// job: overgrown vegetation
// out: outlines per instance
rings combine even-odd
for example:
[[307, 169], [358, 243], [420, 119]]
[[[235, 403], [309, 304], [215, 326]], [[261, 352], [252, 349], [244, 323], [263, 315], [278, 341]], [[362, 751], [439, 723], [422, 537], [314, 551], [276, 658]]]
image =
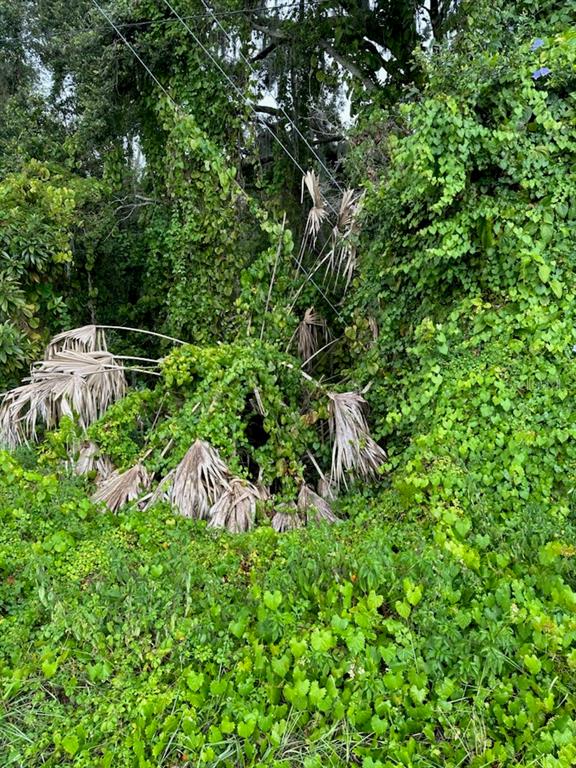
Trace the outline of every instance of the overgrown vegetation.
[[[576, 12], [565, 2], [464, 3], [281, 3], [125, 2], [63, 4], [42, 0], [0, 6], [5, 26], [0, 141], [0, 376], [7, 393], [0, 404], [0, 506], [0, 764], [8, 766], [171, 768], [177, 765], [247, 767], [537, 766], [563, 768], [576, 764], [576, 509], [576, 426], [571, 406], [575, 375], [575, 168]], [[339, 100], [346, 95], [357, 121], [348, 129]]]

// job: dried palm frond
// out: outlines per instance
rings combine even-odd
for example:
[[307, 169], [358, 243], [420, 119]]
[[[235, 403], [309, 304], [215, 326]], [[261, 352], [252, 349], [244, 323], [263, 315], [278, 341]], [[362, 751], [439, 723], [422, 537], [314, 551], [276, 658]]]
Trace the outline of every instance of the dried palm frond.
[[379, 336], [379, 328], [376, 319], [372, 316], [368, 316], [368, 325], [372, 335], [373, 341], [376, 342]]
[[170, 502], [170, 497], [173, 479], [174, 479], [175, 469], [173, 469], [163, 478], [161, 480], [154, 491], [141, 500], [142, 502], [142, 509], [147, 512], [153, 505], [159, 502]]
[[5, 395], [0, 406], [0, 440], [14, 446], [35, 439], [37, 423], [41, 421], [50, 429], [57, 426], [62, 416], [77, 416], [80, 424], [83, 429], [101, 417], [110, 405], [125, 395], [126, 383], [123, 369], [110, 353], [99, 351], [88, 353], [66, 351], [53, 353], [53, 357], [35, 364], [26, 383], [12, 390]]
[[362, 207], [363, 194], [347, 188], [343, 195], [338, 213], [336, 224], [332, 231], [332, 245], [327, 257], [328, 267], [328, 273], [336, 279], [343, 277], [347, 288], [356, 267], [356, 237], [359, 231], [358, 222], [358, 215]]
[[126, 504], [137, 499], [151, 484], [152, 477], [141, 462], [122, 473], [114, 472], [107, 480], [103, 481], [99, 488], [91, 497], [94, 502], [104, 502], [113, 513]]
[[210, 520], [207, 527], [224, 528], [233, 533], [245, 532], [251, 529], [254, 523], [256, 512], [256, 504], [260, 497], [258, 489], [250, 483], [235, 477], [229, 481], [229, 486], [216, 502], [210, 510]]
[[110, 460], [107, 456], [101, 454], [100, 449], [97, 444], [92, 441], [84, 441], [80, 447], [79, 453], [74, 465], [74, 472], [78, 475], [85, 475], [95, 472], [97, 477], [97, 481], [103, 481], [109, 478], [114, 472], [114, 468]]
[[279, 533], [300, 528], [303, 526], [303, 522], [298, 513], [298, 510], [295, 503], [291, 502], [286, 504], [279, 504], [276, 512], [272, 520], [272, 527]]
[[183, 516], [204, 519], [209, 517], [210, 510], [222, 495], [230, 489], [228, 468], [221, 458], [217, 450], [208, 443], [201, 440], [196, 440], [184, 457], [174, 472], [169, 498], [170, 502], [175, 505]]
[[329, 337], [329, 332], [327, 328], [326, 320], [316, 311], [314, 307], [310, 307], [305, 312], [303, 319], [299, 324], [296, 333], [297, 337], [298, 353], [302, 360], [306, 362], [315, 355]]
[[332, 486], [328, 479], [324, 477], [320, 477], [317, 484], [317, 488], [319, 496], [326, 500], [331, 501], [335, 500], [336, 495]]
[[45, 351], [44, 359], [51, 359], [56, 353], [64, 351], [85, 352], [107, 351], [106, 338], [104, 330], [100, 327], [95, 325], [87, 325], [79, 328], [69, 330], [56, 335], [52, 338]]
[[298, 509], [305, 516], [308, 523], [313, 522], [325, 522], [332, 523], [339, 522], [339, 518], [334, 513], [330, 505], [327, 501], [312, 490], [305, 482], [301, 487], [298, 498]]
[[14, 413], [11, 407], [11, 400], [9, 394], [5, 395], [0, 410], [0, 447], [12, 449], [26, 441], [19, 424], [14, 417]]
[[302, 183], [301, 201], [303, 202], [304, 196], [304, 187], [306, 186], [312, 200], [313, 205], [308, 214], [306, 225], [303, 237], [304, 241], [311, 240], [313, 247], [315, 244], [321, 227], [328, 214], [325, 203], [322, 197], [318, 175], [313, 171], [309, 171], [303, 176]]
[[368, 425], [363, 412], [363, 407], [366, 402], [360, 394], [355, 392], [329, 393], [329, 423], [333, 444], [331, 474], [330, 481], [338, 488], [343, 480], [346, 485], [346, 473], [354, 476], [369, 477], [375, 475], [378, 469], [386, 459], [386, 452], [370, 437]]

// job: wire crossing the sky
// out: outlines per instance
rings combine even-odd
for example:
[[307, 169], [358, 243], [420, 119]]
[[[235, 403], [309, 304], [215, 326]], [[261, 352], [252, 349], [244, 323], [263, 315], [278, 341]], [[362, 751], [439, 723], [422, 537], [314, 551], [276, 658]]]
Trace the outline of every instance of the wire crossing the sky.
[[[308, 141], [297, 125], [290, 117], [281, 103], [279, 109], [288, 122], [293, 128], [298, 135], [326, 173], [341, 193], [345, 192], [335, 177], [325, 164], [320, 156]], [[233, 42], [231, 36], [226, 30], [205, 0], [201, 0], [203, 5], [230, 42]], [[243, 53], [239, 48], [239, 54], [241, 58], [255, 76], [258, 77], [258, 73], [248, 58]]]
[[[249, 8], [218, 12], [200, 13], [183, 16], [186, 21], [201, 21], [206, 19], [215, 15], [219, 18], [230, 18], [238, 16], [243, 16], [252, 15], [265, 10], [273, 12], [294, 8], [300, 8], [301, 4], [300, 0], [281, 4], [268, 8]], [[120, 28], [144, 27], [165, 24], [175, 23], [179, 19], [171, 18], [161, 18], [142, 21], [121, 23], [117, 25]], [[307, 0], [309, 7], [313, 7], [314, 3], [311, 0]], [[321, 2], [321, 0], [315, 0], [315, 2]]]
[[[93, 5], [106, 20], [144, 68], [153, 80], [167, 97], [178, 112], [182, 113], [182, 109], [167, 90], [113, 21], [98, 3], [97, 0], [92, 0]], [[221, 66], [219, 62], [205, 47], [192, 30], [184, 21], [168, 1], [164, 0], [165, 3], [184, 26], [198, 45], [218, 69], [234, 90], [247, 105], [258, 119], [259, 115], [238, 87]], [[343, 319], [341, 314], [323, 290], [298, 262], [297, 258], [292, 254], [293, 261], [304, 274], [340, 319]], [[306, 172], [268, 125], [264, 122], [264, 126], [291, 160], [303, 176]]]

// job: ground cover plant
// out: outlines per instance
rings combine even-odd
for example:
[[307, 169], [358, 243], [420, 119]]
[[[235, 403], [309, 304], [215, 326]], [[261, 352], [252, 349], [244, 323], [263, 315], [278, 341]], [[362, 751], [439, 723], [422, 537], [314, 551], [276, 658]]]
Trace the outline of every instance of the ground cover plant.
[[168, 506], [113, 516], [88, 502], [79, 479], [66, 481], [21, 466], [5, 452], [1, 460], [2, 481], [11, 483], [2, 500], [2, 746], [5, 765], [350, 765], [485, 765], [487, 760], [503, 765], [570, 765], [574, 759], [575, 575], [574, 525], [551, 517], [535, 523], [520, 513], [498, 524], [480, 506], [470, 518], [447, 506], [441, 518], [412, 511], [397, 516], [401, 503], [395, 493], [350, 497], [341, 511], [350, 520], [335, 527], [322, 524], [282, 535], [267, 526], [238, 537], [174, 515]]

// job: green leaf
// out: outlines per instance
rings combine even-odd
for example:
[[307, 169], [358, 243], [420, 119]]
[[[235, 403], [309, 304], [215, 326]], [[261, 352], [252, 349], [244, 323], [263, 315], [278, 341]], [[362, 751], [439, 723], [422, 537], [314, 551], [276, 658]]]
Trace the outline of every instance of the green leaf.
[[558, 279], [554, 279], [550, 282], [550, 286], [553, 292], [557, 298], [561, 298], [563, 293], [563, 289], [562, 285], [559, 281]]
[[523, 660], [525, 665], [531, 674], [536, 675], [541, 671], [542, 666], [540, 660], [534, 655], [524, 655]]
[[538, 274], [540, 279], [543, 283], [547, 283], [550, 277], [551, 271], [550, 267], [546, 264], [541, 264], [538, 270]]
[[312, 633], [311, 642], [312, 647], [315, 651], [326, 652], [335, 646], [334, 638], [330, 630], [316, 630]]
[[282, 593], [277, 590], [273, 592], [267, 591], [264, 592], [263, 599], [265, 606], [271, 610], [277, 610], [282, 602]]
[[65, 750], [70, 756], [74, 756], [77, 752], [79, 748], [79, 740], [77, 736], [73, 733], [68, 733], [62, 740], [62, 745]]
[[196, 692], [201, 688], [204, 681], [204, 675], [201, 673], [197, 673], [191, 670], [186, 676], [186, 682], [191, 691]]
[[382, 719], [375, 714], [371, 719], [370, 724], [371, 728], [375, 735], [379, 736], [383, 735], [386, 731], [388, 727], [388, 722]]
[[284, 678], [290, 668], [290, 658], [285, 654], [280, 657], [272, 659], [271, 664], [273, 670], [275, 674], [279, 676], [280, 678]]
[[407, 619], [410, 615], [411, 611], [411, 607], [407, 602], [397, 600], [395, 603], [395, 608], [397, 612], [402, 618]]
[[238, 735], [244, 738], [248, 738], [253, 734], [256, 727], [257, 722], [257, 718], [251, 715], [243, 722], [237, 723], [237, 729]]
[[305, 652], [307, 648], [307, 642], [305, 639], [299, 640], [296, 638], [291, 638], [290, 643], [290, 649], [293, 655], [296, 659], [300, 658]]
[[55, 674], [58, 668], [59, 663], [58, 660], [51, 661], [46, 660], [42, 663], [41, 668], [43, 673], [46, 678], [52, 678]]

